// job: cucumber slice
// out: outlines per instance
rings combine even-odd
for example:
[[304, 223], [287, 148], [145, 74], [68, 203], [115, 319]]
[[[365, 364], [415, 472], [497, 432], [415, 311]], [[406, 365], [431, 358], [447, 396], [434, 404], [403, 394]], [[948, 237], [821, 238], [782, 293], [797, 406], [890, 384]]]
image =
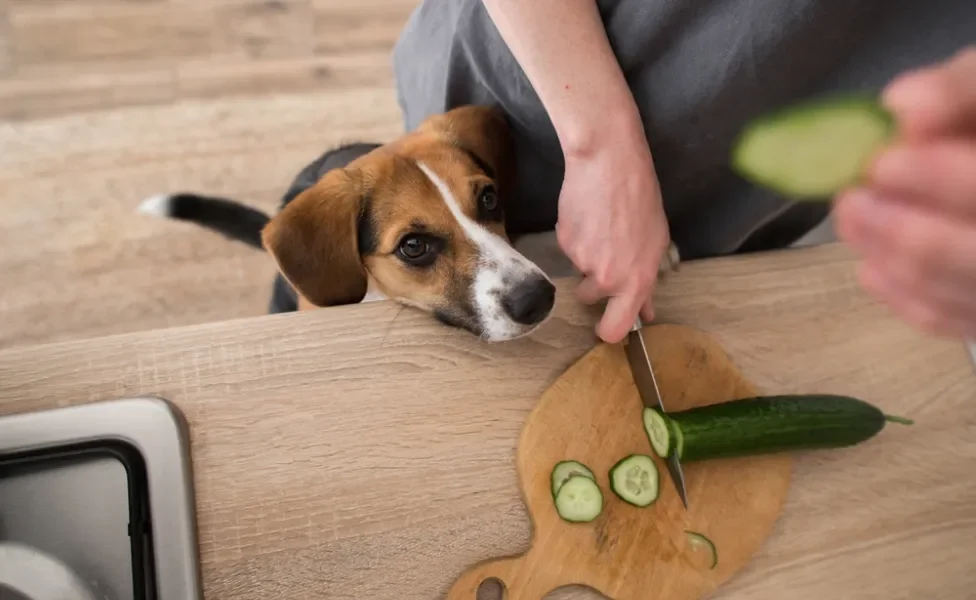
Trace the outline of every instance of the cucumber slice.
[[685, 531], [693, 550], [697, 551], [702, 550], [706, 551], [709, 555], [709, 569], [714, 569], [718, 561], [718, 555], [717, 550], [714, 544], [709, 538], [702, 534], [694, 531], [687, 530]]
[[685, 462], [793, 451], [839, 448], [859, 444], [875, 436], [891, 421], [911, 426], [912, 420], [885, 414], [875, 406], [853, 397], [824, 394], [787, 395], [744, 398], [667, 414], [679, 459]]
[[741, 176], [794, 200], [825, 200], [858, 181], [872, 156], [895, 135], [895, 119], [874, 97], [841, 96], [824, 100], [804, 101], [755, 119], [744, 128], [735, 142], [731, 155], [731, 168]]
[[595, 477], [591, 470], [580, 462], [572, 460], [565, 460], [556, 464], [551, 473], [551, 489], [553, 496], [557, 495], [560, 489], [566, 482], [570, 478], [577, 475], [587, 477], [595, 481]]
[[658, 456], [666, 459], [671, 451], [671, 446], [673, 438], [671, 434], [671, 426], [666, 416], [657, 410], [646, 406], [643, 411], [643, 424], [645, 432], [653, 449]]
[[602, 512], [603, 504], [603, 496], [599, 487], [593, 479], [582, 475], [572, 475], [560, 488], [554, 499], [557, 512], [563, 520], [573, 523], [589, 522], [595, 519]]
[[659, 472], [653, 460], [650, 456], [638, 454], [632, 454], [618, 461], [611, 469], [609, 474], [611, 490], [622, 500], [637, 507], [645, 507], [654, 503], [658, 497], [659, 491]]

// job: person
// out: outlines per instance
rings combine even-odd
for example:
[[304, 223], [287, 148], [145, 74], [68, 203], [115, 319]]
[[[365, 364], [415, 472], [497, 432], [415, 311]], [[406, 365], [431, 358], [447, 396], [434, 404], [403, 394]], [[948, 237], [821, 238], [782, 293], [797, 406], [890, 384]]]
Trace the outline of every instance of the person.
[[[576, 294], [585, 303], [607, 302], [596, 333], [608, 343], [622, 340], [639, 315], [650, 322], [658, 267], [671, 239], [684, 260], [786, 247], [829, 218], [857, 254], [860, 283], [907, 320], [926, 330], [953, 336], [976, 336], [976, 167], [976, 1], [960, 0], [834, 2], [817, 0], [424, 0], [412, 14], [394, 48], [393, 63], [398, 102], [409, 129], [431, 114], [465, 104], [492, 103], [505, 111], [514, 129], [519, 185], [509, 203], [508, 227], [515, 234], [554, 230], [560, 247], [582, 275]], [[842, 192], [833, 203], [792, 203], [737, 178], [728, 167], [729, 148], [744, 124], [751, 118], [789, 102], [832, 92], [878, 90], [896, 117], [900, 135], [871, 165], [861, 186]]]

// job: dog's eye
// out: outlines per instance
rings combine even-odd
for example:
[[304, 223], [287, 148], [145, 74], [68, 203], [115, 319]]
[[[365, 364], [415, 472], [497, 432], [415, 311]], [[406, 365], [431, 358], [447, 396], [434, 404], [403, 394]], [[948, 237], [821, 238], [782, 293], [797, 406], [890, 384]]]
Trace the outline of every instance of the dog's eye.
[[419, 258], [429, 251], [427, 242], [417, 237], [407, 237], [400, 246], [403, 257], [413, 260]]
[[480, 191], [478, 200], [479, 206], [479, 214], [480, 220], [492, 220], [498, 218], [500, 205], [497, 193], [495, 189], [492, 185], [487, 185]]
[[438, 249], [438, 245], [436, 241], [426, 236], [418, 235], [408, 235], [401, 240], [397, 248], [396, 252], [403, 261], [416, 266], [428, 266], [433, 263], [436, 258]]
[[481, 193], [480, 201], [483, 208], [487, 211], [492, 212], [498, 207], [498, 201], [497, 194], [492, 186], [487, 186]]

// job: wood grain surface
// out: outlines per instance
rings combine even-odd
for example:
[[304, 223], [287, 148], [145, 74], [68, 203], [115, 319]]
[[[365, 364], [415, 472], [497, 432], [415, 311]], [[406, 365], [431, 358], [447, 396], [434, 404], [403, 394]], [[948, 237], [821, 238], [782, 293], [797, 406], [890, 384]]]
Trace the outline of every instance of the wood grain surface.
[[[642, 425], [643, 406], [622, 344], [598, 344], [547, 388], [526, 420], [516, 451], [520, 488], [532, 525], [531, 546], [524, 555], [484, 561], [465, 572], [451, 587], [447, 600], [475, 600], [485, 581], [492, 580], [503, 584], [507, 600], [540, 600], [554, 590], [573, 584], [596, 590], [614, 600], [643, 600], [649, 598], [696, 600], [707, 595], [747, 564], [769, 535], [785, 501], [790, 482], [792, 456], [785, 454], [700, 462], [683, 465], [690, 503], [685, 509], [667, 473], [666, 463], [655, 456]], [[757, 389], [743, 377], [719, 344], [706, 334], [691, 327], [668, 324], [643, 327], [659, 389], [670, 412], [756, 395]], [[603, 495], [603, 512], [591, 522], [570, 524], [562, 521], [554, 507], [550, 473], [563, 460], [576, 460], [591, 469]], [[652, 456], [659, 474], [659, 495], [652, 505], [640, 509], [615, 497], [609, 482], [611, 469], [623, 458], [633, 455]], [[689, 541], [686, 530], [704, 534], [717, 546], [718, 562], [714, 568]]]
[[25, 120], [145, 105], [159, 105], [217, 94], [228, 99], [243, 95], [261, 96], [342, 89], [391, 88], [392, 76], [389, 52], [417, 0], [0, 0], [0, 119]]
[[[441, 597], [463, 571], [479, 561], [526, 551], [532, 530], [517, 487], [515, 446], [526, 417], [551, 383], [593, 346], [594, 312], [575, 304], [570, 286], [560, 284], [554, 318], [532, 337], [503, 345], [489, 345], [387, 303], [196, 325], [0, 351], [0, 413], [9, 413], [139, 394], [162, 395], [179, 405], [191, 423], [205, 591], [209, 600], [332, 599], [428, 599]], [[863, 447], [796, 457], [791, 490], [772, 535], [748, 566], [714, 593], [711, 599], [869, 600], [968, 599], [976, 585], [972, 554], [976, 530], [976, 380], [962, 343], [921, 336], [860, 293], [850, 252], [836, 245], [771, 254], [688, 263], [662, 283], [657, 301], [660, 321], [694, 326], [715, 338], [742, 372], [761, 392], [845, 392], [916, 420], [915, 427], [892, 429]], [[590, 592], [568, 587], [550, 598], [597, 598]]]
[[387, 141], [402, 132], [402, 119], [395, 101], [390, 51], [416, 0], [0, 0], [0, 210], [0, 348], [263, 315], [266, 311], [274, 267], [266, 255], [190, 225], [156, 220], [134, 212], [146, 196], [183, 189], [235, 198], [264, 210], [273, 211], [297, 171], [323, 151], [344, 141]]

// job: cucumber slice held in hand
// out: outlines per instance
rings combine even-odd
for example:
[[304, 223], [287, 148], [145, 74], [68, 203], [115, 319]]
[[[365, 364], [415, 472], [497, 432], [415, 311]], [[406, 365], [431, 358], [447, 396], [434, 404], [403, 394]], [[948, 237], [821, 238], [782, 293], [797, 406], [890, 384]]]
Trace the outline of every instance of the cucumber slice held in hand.
[[618, 461], [611, 469], [609, 475], [611, 489], [620, 499], [634, 506], [641, 507], [649, 506], [657, 500], [659, 493], [659, 472], [651, 456], [632, 454]]
[[558, 494], [560, 488], [573, 476], [583, 476], [595, 481], [595, 477], [592, 471], [586, 465], [574, 460], [565, 460], [556, 464], [551, 473], [551, 490], [554, 497]]
[[731, 168], [738, 174], [791, 200], [828, 200], [842, 190], [857, 183], [873, 157], [895, 135], [896, 127], [894, 116], [875, 98], [868, 96], [843, 96], [833, 98], [800, 102], [757, 118], [745, 126], [734, 144], [731, 157]]
[[603, 506], [603, 495], [597, 483], [592, 479], [583, 475], [573, 475], [566, 481], [562, 485], [554, 497], [555, 506], [558, 514], [564, 520], [571, 523], [583, 523], [592, 521], [601, 514]]

